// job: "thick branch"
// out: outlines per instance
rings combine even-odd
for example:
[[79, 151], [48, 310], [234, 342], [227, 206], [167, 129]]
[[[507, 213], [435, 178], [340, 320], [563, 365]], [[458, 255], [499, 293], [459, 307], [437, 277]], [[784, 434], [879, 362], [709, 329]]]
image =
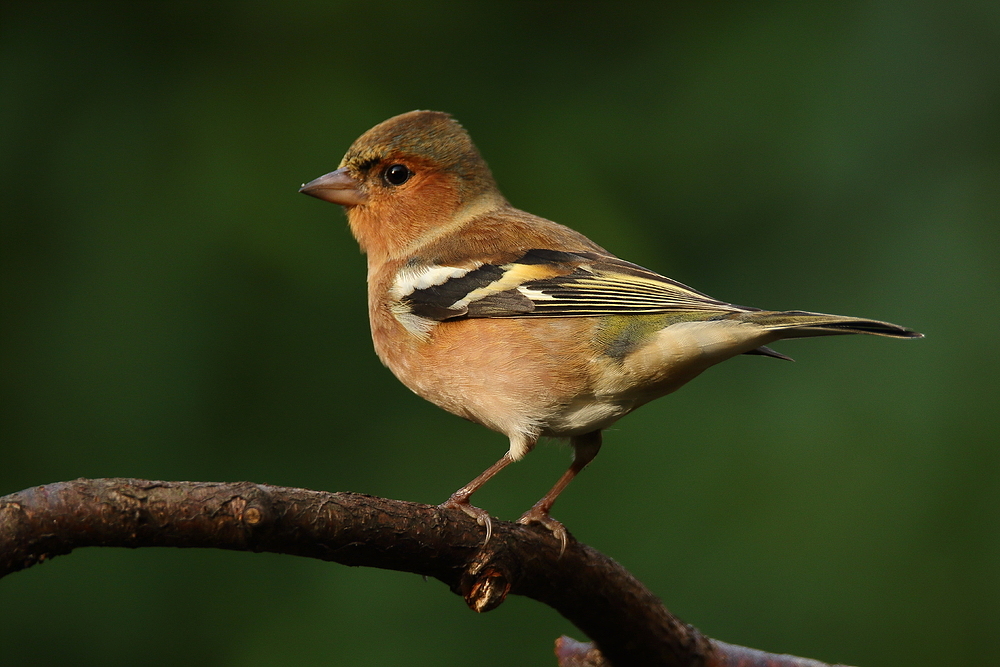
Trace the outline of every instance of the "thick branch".
[[561, 642], [557, 650], [564, 665], [587, 653], [585, 664], [702, 666], [709, 667], [820, 667], [823, 663], [753, 651], [711, 640], [670, 614], [650, 591], [610, 558], [572, 539], [561, 557], [558, 541], [545, 530], [494, 520], [492, 539], [483, 547], [484, 530], [461, 511], [349, 493], [330, 493], [246, 483], [163, 482], [128, 479], [83, 479], [37, 487], [0, 498], [0, 577], [85, 546], [145, 547], [150, 546], [195, 547], [292, 554], [352, 565], [362, 565], [411, 572], [440, 579], [477, 611], [487, 611], [501, 604], [508, 592], [528, 596], [554, 608], [594, 640], [600, 654], [589, 645]]

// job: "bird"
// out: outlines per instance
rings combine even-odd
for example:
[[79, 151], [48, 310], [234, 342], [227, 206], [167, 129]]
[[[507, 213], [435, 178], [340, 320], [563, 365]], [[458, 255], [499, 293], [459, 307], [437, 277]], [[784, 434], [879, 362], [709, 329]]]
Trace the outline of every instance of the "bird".
[[509, 439], [509, 448], [499, 460], [454, 493], [439, 507], [461, 510], [485, 527], [487, 543], [493, 530], [489, 512], [471, 504], [471, 496], [500, 471], [532, 450], [541, 437], [568, 439], [573, 451], [572, 463], [552, 488], [517, 520], [523, 524], [542, 524], [566, 547], [568, 531], [550, 513], [556, 498], [601, 450], [603, 430], [645, 403], [673, 392], [716, 363], [744, 354], [790, 359], [767, 346], [779, 339], [863, 333], [894, 338], [922, 338], [915, 330], [883, 321], [803, 311], [774, 311], [736, 305], [707, 296], [675, 280], [619, 258], [571, 228], [515, 208], [503, 197], [487, 164], [462, 125], [446, 112], [417, 110], [392, 117], [362, 134], [348, 149], [337, 169], [301, 186], [300, 192], [344, 207], [350, 229], [367, 257], [368, 307], [372, 339], [378, 357], [408, 389], [449, 412], [503, 434]]

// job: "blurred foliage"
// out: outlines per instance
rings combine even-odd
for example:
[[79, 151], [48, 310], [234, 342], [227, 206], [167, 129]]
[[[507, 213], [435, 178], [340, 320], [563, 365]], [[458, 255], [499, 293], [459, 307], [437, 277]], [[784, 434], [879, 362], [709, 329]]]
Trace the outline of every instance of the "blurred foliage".
[[[685, 619], [722, 640], [862, 666], [970, 665], [1000, 663], [1000, 457], [994, 344], [1000, 276], [1000, 4], [959, 2], [720, 3], [443, 3], [6, 3], [0, 17], [0, 308], [0, 493], [78, 476], [255, 481], [439, 502], [503, 453], [505, 440], [415, 398], [377, 363], [367, 333], [363, 261], [338, 209], [295, 193], [299, 184], [332, 169], [355, 136], [391, 115], [419, 107], [450, 111], [469, 129], [513, 204], [576, 227], [616, 253], [732, 302], [883, 318], [923, 330], [929, 338], [911, 343], [858, 337], [784, 343], [797, 364], [738, 358], [615, 425], [600, 458], [562, 497], [554, 512], [577, 536], [627, 565]], [[519, 598], [477, 617], [439, 583], [406, 575], [265, 555], [186, 551], [90, 549], [0, 580], [0, 663], [100, 665], [549, 665], [555, 636], [583, 636], [548, 608]], [[476, 501], [502, 518], [514, 518], [544, 492], [569, 460], [566, 448], [544, 446], [487, 486]]]

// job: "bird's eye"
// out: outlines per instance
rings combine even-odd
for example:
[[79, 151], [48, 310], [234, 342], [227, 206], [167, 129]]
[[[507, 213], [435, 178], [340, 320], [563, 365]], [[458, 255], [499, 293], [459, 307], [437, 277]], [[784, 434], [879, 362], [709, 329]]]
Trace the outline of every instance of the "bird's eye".
[[400, 164], [395, 164], [386, 168], [382, 175], [384, 179], [389, 185], [397, 186], [401, 185], [407, 181], [414, 173], [404, 165]]

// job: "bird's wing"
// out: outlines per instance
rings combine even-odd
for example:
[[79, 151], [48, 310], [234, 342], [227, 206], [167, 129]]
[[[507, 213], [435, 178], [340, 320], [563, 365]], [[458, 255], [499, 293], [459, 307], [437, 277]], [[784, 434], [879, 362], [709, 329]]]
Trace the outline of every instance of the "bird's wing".
[[534, 248], [512, 262], [479, 264], [469, 267], [425, 266], [403, 271], [393, 288], [397, 300], [412, 314], [435, 321], [459, 318], [538, 317], [564, 317], [681, 312], [714, 311], [720, 314], [753, 310], [716, 300], [680, 283], [638, 266], [611, 256], [587, 252], [567, 252]]

